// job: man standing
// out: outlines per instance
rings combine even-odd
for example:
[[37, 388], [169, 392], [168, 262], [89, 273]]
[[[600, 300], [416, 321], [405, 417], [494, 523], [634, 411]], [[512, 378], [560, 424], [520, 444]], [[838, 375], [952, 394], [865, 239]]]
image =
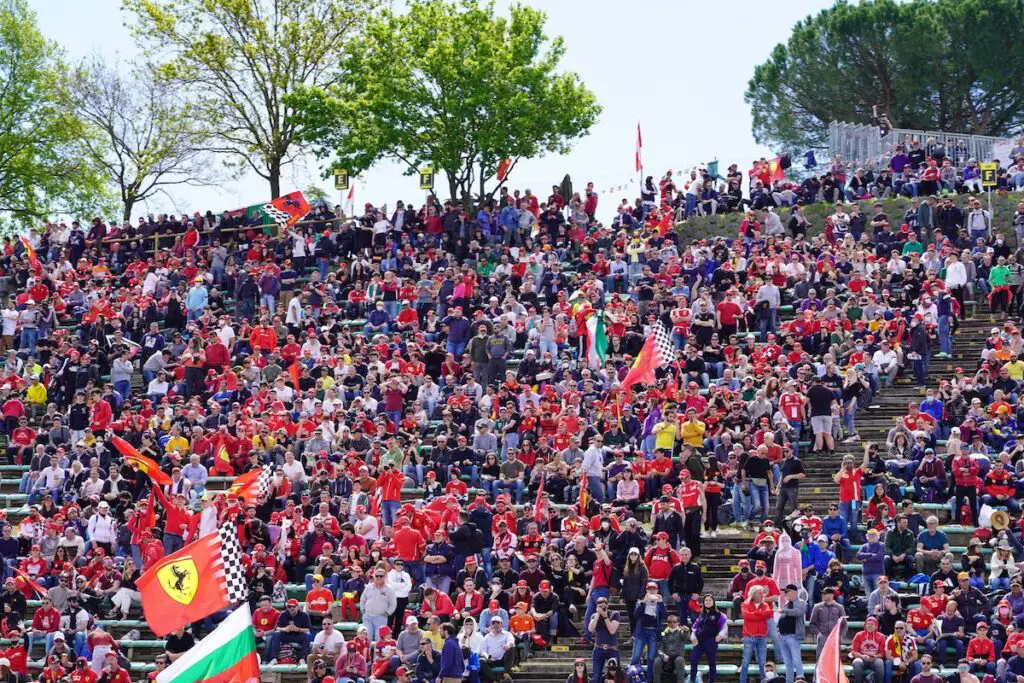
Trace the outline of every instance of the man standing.
[[[828, 586], [822, 590], [822, 601], [813, 607], [807, 627], [815, 643], [816, 651], [816, 660], [820, 658], [825, 642], [835, 625], [842, 619], [846, 617], [845, 608], [835, 601], [835, 587]], [[845, 639], [847, 626], [844, 621], [840, 634], [840, 641]]]
[[832, 434], [832, 404], [836, 402], [836, 397], [832, 390], [823, 385], [821, 378], [814, 376], [811, 381], [811, 387], [806, 391], [811, 414], [810, 421], [814, 437], [812, 452], [824, 451], [830, 455], [834, 452], [835, 446]]
[[804, 637], [805, 627], [804, 622], [807, 606], [805, 602], [799, 599], [797, 586], [789, 583], [784, 590], [784, 596], [778, 612], [778, 630], [781, 637], [782, 651], [781, 655], [786, 667], [786, 683], [793, 683], [796, 677], [803, 678], [803, 668], [800, 648]]
[[386, 572], [381, 566], [374, 569], [372, 582], [365, 587], [361, 596], [359, 606], [363, 624], [367, 629], [371, 643], [375, 643], [379, 638], [379, 629], [387, 624], [388, 619], [395, 610], [397, 605], [397, 598], [393, 589], [386, 584]]
[[601, 683], [606, 662], [612, 659], [619, 659], [617, 634], [620, 624], [620, 616], [618, 612], [609, 610], [607, 597], [603, 596], [597, 599], [595, 612], [586, 623], [587, 632], [595, 642], [592, 658], [592, 683]]
[[781, 529], [785, 518], [791, 510], [796, 510], [799, 506], [799, 482], [807, 476], [802, 461], [798, 458], [796, 450], [786, 450], [784, 458], [780, 466], [780, 473], [781, 477], [776, 490], [776, 503], [775, 526]]

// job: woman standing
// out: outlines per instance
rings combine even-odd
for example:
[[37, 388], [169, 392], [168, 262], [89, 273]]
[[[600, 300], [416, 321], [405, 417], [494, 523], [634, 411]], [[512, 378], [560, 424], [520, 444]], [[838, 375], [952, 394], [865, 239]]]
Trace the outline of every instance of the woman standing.
[[691, 656], [690, 669], [690, 681], [696, 681], [697, 669], [702, 654], [706, 657], [708, 664], [708, 683], [715, 683], [716, 669], [717, 646], [727, 638], [727, 620], [725, 614], [717, 609], [714, 596], [710, 594], [705, 594], [702, 599], [702, 610], [693, 625], [691, 636], [691, 641], [694, 645]]

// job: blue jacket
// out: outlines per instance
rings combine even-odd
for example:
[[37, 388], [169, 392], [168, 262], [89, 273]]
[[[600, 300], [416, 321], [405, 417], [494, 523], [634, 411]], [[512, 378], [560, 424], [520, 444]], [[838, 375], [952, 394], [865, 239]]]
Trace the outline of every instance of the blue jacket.
[[439, 678], [461, 678], [465, 670], [465, 663], [463, 658], [461, 649], [455, 637], [449, 637], [444, 642], [441, 654], [441, 663], [440, 667]]
[[822, 521], [822, 531], [830, 540], [833, 535], [837, 534], [844, 539], [848, 539], [848, 527], [846, 521], [840, 516], [836, 516], [834, 519], [827, 515]]
[[866, 575], [880, 575], [884, 573], [884, 567], [885, 547], [882, 542], [878, 541], [872, 543], [864, 543], [858, 551], [857, 557], [863, 564], [863, 573]]
[[937, 421], [941, 421], [942, 419], [944, 406], [942, 400], [934, 399], [930, 401], [926, 399], [920, 403], [920, 411], [932, 417]]
[[651, 615], [647, 614], [645, 601], [641, 600], [636, 605], [634, 609], [634, 618], [637, 629], [644, 628], [656, 629], [660, 634], [666, 613], [666, 609], [664, 603], [659, 601], [656, 605], [655, 615]]
[[805, 544], [801, 543], [799, 547], [801, 554], [802, 570], [812, 566], [818, 575], [823, 575], [827, 570], [828, 563], [836, 556], [829, 550], [822, 551], [816, 542]]
[[500, 211], [498, 220], [501, 225], [507, 229], [514, 229], [518, 227], [518, 218], [519, 210], [511, 206], [506, 206]]

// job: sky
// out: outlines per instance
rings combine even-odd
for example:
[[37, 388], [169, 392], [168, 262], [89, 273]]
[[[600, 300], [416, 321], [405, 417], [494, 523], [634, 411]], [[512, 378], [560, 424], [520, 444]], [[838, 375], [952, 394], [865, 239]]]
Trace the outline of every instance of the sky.
[[[831, 5], [831, 0], [801, 0], [776, 4], [767, 12], [763, 0], [730, 0], [724, 4], [690, 0], [527, 0], [527, 4], [548, 12], [547, 34], [564, 36], [566, 48], [562, 69], [577, 72], [604, 108], [596, 126], [567, 154], [520, 161], [508, 180], [512, 188], [529, 188], [542, 197], [569, 172], [577, 188], [591, 181], [601, 193], [600, 207], [607, 210], [624, 197], [638, 197], [634, 159], [637, 123], [642, 128], [644, 173], [660, 177], [668, 169], [686, 169], [718, 158], [722, 169], [734, 161], [744, 167], [752, 160], [771, 153], [751, 136], [750, 108], [742, 99], [755, 66], [765, 61], [775, 45], [786, 40], [794, 23]], [[95, 52], [124, 64], [137, 58], [141, 50], [126, 24], [132, 18], [121, 10], [121, 0], [30, 0], [44, 35], [60, 44], [72, 63]], [[145, 208], [146, 212], [213, 212], [266, 201], [269, 191], [267, 182], [252, 173], [219, 186], [174, 188], [173, 197], [156, 196]], [[365, 202], [392, 207], [397, 198], [420, 205], [423, 195], [416, 178], [403, 176], [399, 166], [383, 161], [356, 180], [355, 201], [359, 207]], [[284, 170], [282, 192], [318, 185], [337, 201], [341, 199], [330, 180], [322, 180], [317, 162], [311, 158]], [[496, 0], [500, 12], [510, 0]]]

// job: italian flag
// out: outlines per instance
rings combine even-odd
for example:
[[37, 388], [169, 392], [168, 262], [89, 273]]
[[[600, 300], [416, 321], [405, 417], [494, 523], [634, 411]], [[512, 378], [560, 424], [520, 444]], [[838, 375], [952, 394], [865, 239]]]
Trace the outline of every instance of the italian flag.
[[243, 604], [233, 612], [207, 637], [203, 639], [181, 657], [157, 675], [156, 683], [258, 683], [260, 679], [260, 670], [250, 609], [247, 603]]
[[599, 368], [603, 365], [605, 361], [608, 344], [603, 312], [596, 312], [586, 320], [587, 340], [587, 358], [588, 366], [593, 369]]

